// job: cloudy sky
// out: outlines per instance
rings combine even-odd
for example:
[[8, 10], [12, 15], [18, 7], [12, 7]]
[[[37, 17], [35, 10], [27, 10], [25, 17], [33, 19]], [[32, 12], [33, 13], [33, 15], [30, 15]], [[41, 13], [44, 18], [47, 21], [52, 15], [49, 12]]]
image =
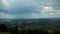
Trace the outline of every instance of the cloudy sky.
[[60, 18], [60, 0], [0, 0], [0, 18], [6, 18], [10, 19], [17, 18]]

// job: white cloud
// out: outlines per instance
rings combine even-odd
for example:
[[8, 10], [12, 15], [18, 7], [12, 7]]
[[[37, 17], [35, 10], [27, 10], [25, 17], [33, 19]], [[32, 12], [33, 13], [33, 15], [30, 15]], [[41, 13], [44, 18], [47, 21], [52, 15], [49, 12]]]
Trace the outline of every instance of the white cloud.
[[32, 13], [31, 19], [32, 18], [59, 18], [60, 16], [58, 14], [50, 13], [45, 13], [41, 14], [37, 13]]
[[0, 13], [0, 18], [12, 19], [16, 18], [18, 17], [14, 14], [12, 14]]
[[53, 11], [53, 8], [48, 6], [44, 7], [43, 8], [44, 13], [45, 12], [49, 12]]
[[4, 6], [6, 9], [11, 8], [11, 4], [9, 0], [1, 0], [1, 2]]
[[50, 6], [47, 6], [43, 7], [43, 8], [41, 12], [42, 13], [46, 13], [52, 15], [56, 14], [60, 14], [60, 10], [56, 10], [52, 7]]
[[60, 14], [60, 10], [53, 10], [53, 13], [58, 14]]

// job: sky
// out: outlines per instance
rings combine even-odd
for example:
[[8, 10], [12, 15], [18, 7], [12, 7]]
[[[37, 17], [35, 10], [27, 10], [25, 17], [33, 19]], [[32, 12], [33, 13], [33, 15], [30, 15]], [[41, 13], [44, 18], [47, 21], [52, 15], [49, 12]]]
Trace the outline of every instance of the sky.
[[0, 0], [0, 18], [12, 19], [19, 18], [60, 18], [60, 0]]

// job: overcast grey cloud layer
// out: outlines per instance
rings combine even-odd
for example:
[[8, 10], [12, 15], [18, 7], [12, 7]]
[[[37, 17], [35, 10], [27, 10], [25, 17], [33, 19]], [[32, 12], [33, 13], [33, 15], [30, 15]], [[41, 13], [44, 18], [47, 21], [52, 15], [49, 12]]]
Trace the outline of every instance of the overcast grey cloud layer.
[[6, 18], [10, 19], [15, 18], [60, 18], [60, 0], [0, 0], [0, 18]]

